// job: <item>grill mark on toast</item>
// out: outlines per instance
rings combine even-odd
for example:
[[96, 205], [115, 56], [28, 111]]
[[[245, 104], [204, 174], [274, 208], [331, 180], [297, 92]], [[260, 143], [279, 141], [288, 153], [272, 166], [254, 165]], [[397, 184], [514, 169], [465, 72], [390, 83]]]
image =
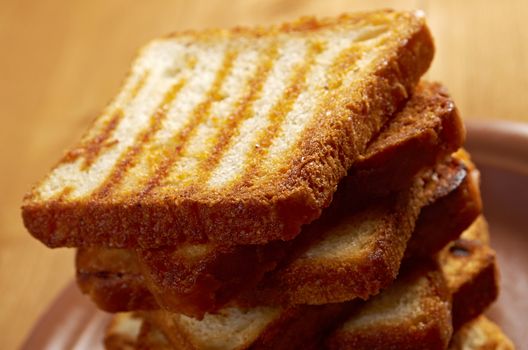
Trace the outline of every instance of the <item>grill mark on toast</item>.
[[[342, 84], [345, 77], [350, 71], [356, 67], [356, 63], [362, 56], [365, 52], [365, 49], [362, 49], [361, 46], [354, 42], [353, 44], [339, 53], [331, 64], [328, 73], [330, 77], [327, 84], [326, 88], [330, 89], [331, 91], [339, 88]], [[320, 105], [318, 109], [321, 109]]]
[[269, 123], [265, 129], [260, 131], [252, 151], [247, 154], [248, 163], [244, 172], [240, 180], [233, 188], [235, 191], [242, 187], [249, 185], [250, 181], [258, 176], [261, 171], [262, 159], [266, 156], [270, 146], [278, 135], [285, 117], [292, 109], [294, 104], [305, 87], [307, 76], [313, 66], [316, 57], [323, 51], [326, 44], [318, 41], [310, 43], [303, 62], [298, 64], [291, 75], [289, 83], [281, 97], [278, 101], [271, 109], [268, 115]]
[[60, 192], [57, 192], [52, 198], [48, 199], [53, 202], [61, 202], [65, 200], [70, 194], [74, 190], [73, 187], [69, 186], [65, 186]]
[[204, 184], [210, 176], [212, 171], [217, 165], [225, 152], [231, 143], [232, 138], [239, 132], [239, 128], [242, 122], [251, 116], [251, 109], [255, 101], [258, 97], [268, 76], [272, 69], [278, 55], [278, 42], [273, 41], [266, 50], [262, 53], [258, 64], [253, 75], [248, 82], [246, 90], [249, 91], [236, 102], [236, 107], [234, 112], [220, 128], [216, 136], [216, 141], [211, 150], [209, 157], [198, 165], [199, 170], [197, 172], [199, 175], [196, 181], [197, 184]]
[[[84, 160], [80, 167], [82, 171], [86, 171], [97, 159], [103, 149], [107, 149], [115, 145], [118, 141], [110, 141], [111, 136], [125, 115], [121, 108], [117, 108], [112, 114], [110, 118], [102, 127], [101, 131], [89, 140], [85, 142], [79, 147], [68, 152], [63, 159], [62, 162], [67, 163], [71, 163], [83, 156]], [[150, 70], [145, 70], [141, 76], [131, 89], [123, 104], [127, 104], [134, 99], [144, 86], [146, 81], [150, 74]]]
[[128, 101], [129, 100], [130, 101], [134, 99], [138, 94], [144, 86], [146, 81], [150, 74], [150, 70], [146, 70], [141, 76], [137, 83], [134, 86], [131, 90], [130, 93]]
[[84, 160], [81, 166], [81, 170], [85, 171], [94, 163], [103, 149], [110, 147], [116, 143], [114, 142], [109, 142], [111, 136], [123, 118], [124, 114], [122, 109], [118, 108], [113, 113], [109, 120], [104, 125], [100, 133], [81, 145], [81, 146], [70, 151], [65, 155], [61, 163], [71, 163], [82, 157]]
[[218, 93], [221, 89], [226, 77], [230, 74], [235, 60], [238, 55], [238, 50], [231, 50], [226, 51], [221, 67], [217, 72], [214, 81], [206, 95], [206, 98], [194, 108], [190, 119], [164, 146], [164, 150], [161, 154], [163, 158], [157, 164], [161, 163], [158, 168], [152, 171], [150, 179], [138, 193], [139, 198], [146, 196], [155, 188], [156, 188], [167, 175], [174, 164], [182, 155], [187, 143], [195, 133], [198, 127], [206, 118], [209, 115], [212, 104], [221, 97]]
[[[291, 152], [292, 148], [297, 149], [304, 149], [307, 147], [298, 144], [300, 139], [301, 142], [308, 142], [302, 140], [310, 140], [311, 138], [304, 135], [312, 132], [317, 125], [317, 121], [327, 119], [328, 113], [327, 106], [332, 105], [331, 101], [336, 99], [336, 95], [338, 95], [342, 84], [348, 73], [357, 67], [357, 63], [362, 57], [366, 50], [360, 46], [362, 45], [355, 42], [348, 47], [340, 51], [335, 57], [326, 71], [328, 78], [324, 88], [327, 92], [326, 96], [320, 99], [315, 108], [314, 116], [307, 126], [299, 134], [296, 141], [282, 152]], [[293, 162], [290, 167], [297, 167], [297, 171], [301, 171], [305, 164], [311, 160], [306, 157], [302, 157], [302, 159]], [[285, 182], [289, 187], [291, 180], [287, 178]], [[286, 176], [289, 176], [290, 172], [285, 172]], [[269, 157], [267, 160], [270, 161]]]
[[166, 119], [170, 104], [181, 90], [185, 84], [185, 79], [182, 79], [171, 86], [158, 106], [150, 118], [149, 125], [137, 135], [133, 143], [120, 157], [116, 163], [110, 174], [100, 186], [94, 191], [93, 198], [97, 199], [106, 198], [111, 194], [113, 189], [120, 183], [128, 171], [133, 165], [139, 155], [141, 154], [143, 147], [151, 141], [153, 136], [161, 129], [163, 122]]

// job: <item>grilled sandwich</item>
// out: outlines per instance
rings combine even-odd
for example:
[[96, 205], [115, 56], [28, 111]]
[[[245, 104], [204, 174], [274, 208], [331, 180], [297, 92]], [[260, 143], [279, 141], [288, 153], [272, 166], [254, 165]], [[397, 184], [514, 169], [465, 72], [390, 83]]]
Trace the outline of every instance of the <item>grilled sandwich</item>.
[[226, 245], [261, 244], [276, 240], [290, 240], [299, 234], [301, 226], [315, 220], [330, 203], [339, 182], [392, 115], [403, 106], [432, 60], [434, 50], [432, 38], [420, 12], [397, 12], [388, 10], [346, 15], [328, 19], [305, 18], [292, 23], [264, 28], [242, 28], [183, 32], [155, 40], [142, 49], [118, 95], [95, 121], [82, 139], [25, 198], [22, 210], [25, 225], [34, 236], [51, 247], [101, 246], [135, 248], [155, 248], [183, 243], [219, 242]]

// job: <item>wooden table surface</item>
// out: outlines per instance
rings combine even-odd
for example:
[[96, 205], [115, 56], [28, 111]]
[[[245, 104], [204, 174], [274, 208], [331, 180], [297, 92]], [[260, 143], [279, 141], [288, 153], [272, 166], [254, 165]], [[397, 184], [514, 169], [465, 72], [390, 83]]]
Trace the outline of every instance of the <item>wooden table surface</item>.
[[346, 11], [384, 7], [404, 9], [420, 8], [425, 10], [437, 45], [437, 53], [428, 78], [442, 81], [448, 86], [465, 118], [528, 121], [528, 27], [525, 22], [528, 14], [528, 0], [498, 1], [457, 0], [441, 1], [368, 1], [310, 0], [266, 1], [261, 0], [217, 1], [193, 1], [65, 0], [32, 1], [26, 0], [1, 0], [0, 15], [0, 107], [2, 122], [0, 126], [1, 153], [0, 210], [0, 341], [1, 349], [11, 349], [19, 345], [36, 319], [56, 294], [73, 277], [73, 251], [68, 249], [49, 250], [29, 236], [22, 225], [19, 208], [23, 194], [33, 182], [42, 176], [59, 157], [63, 149], [77, 139], [87, 124], [115, 93], [136, 50], [149, 39], [168, 32], [187, 28], [226, 27], [238, 24], [271, 23], [309, 14], [331, 15]]

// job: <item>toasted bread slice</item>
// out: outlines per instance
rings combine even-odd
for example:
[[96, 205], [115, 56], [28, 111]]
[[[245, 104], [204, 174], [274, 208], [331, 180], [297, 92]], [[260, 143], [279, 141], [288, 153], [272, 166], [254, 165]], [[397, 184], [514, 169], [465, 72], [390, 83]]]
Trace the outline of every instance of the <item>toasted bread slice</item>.
[[326, 348], [333, 349], [446, 349], [452, 334], [451, 312], [450, 297], [441, 271], [438, 267], [433, 265], [429, 267], [426, 261], [419, 263], [418, 267], [402, 275], [389, 288], [365, 303], [351, 313], [350, 317], [330, 336], [326, 343]]
[[91, 298], [100, 309], [110, 312], [156, 309], [159, 307], [152, 294], [148, 289], [138, 264], [137, 259], [133, 250], [90, 247], [92, 248], [81, 248], [77, 250], [75, 259], [77, 284], [83, 293], [89, 294]]
[[[84, 248], [77, 251], [77, 281], [82, 291], [91, 295], [92, 299], [104, 310], [113, 312], [142, 309], [143, 310], [155, 307], [149, 292], [144, 284], [144, 280], [136, 262], [130, 262], [134, 257], [134, 253], [118, 249]], [[479, 212], [466, 211], [466, 215], [458, 215], [449, 219], [449, 202], [458, 207], [464, 207], [461, 203], [466, 202], [465, 207], [477, 207], [473, 203], [480, 203], [480, 196], [478, 191], [467, 191], [466, 189], [475, 187], [473, 177], [467, 175], [457, 187], [459, 179], [455, 176], [450, 176], [455, 183], [444, 187], [456, 187], [453, 191], [447, 194], [449, 201], [442, 200], [439, 209], [435, 209], [438, 200], [424, 208], [421, 213], [432, 213], [436, 215], [428, 215], [430, 226], [442, 228], [445, 221], [458, 222], [467, 222], [477, 216]], [[460, 234], [461, 231], [455, 232], [434, 229], [423, 225], [422, 229], [431, 235], [427, 236], [415, 230], [411, 240], [413, 246], [427, 245], [429, 241], [442, 242]], [[191, 308], [202, 312], [207, 311], [202, 300], [186, 298], [189, 303], [185, 309]], [[238, 264], [226, 264], [227, 259], [223, 259], [217, 266], [232, 267], [236, 272]], [[164, 292], [163, 298], [174, 297], [175, 291], [170, 289]], [[245, 255], [240, 255], [239, 264], [250, 262], [250, 256], [244, 260]], [[436, 252], [440, 247], [431, 247], [437, 249], [429, 251], [430, 255]], [[463, 229], [462, 225], [450, 225], [455, 228]], [[119, 262], [120, 256], [125, 256], [121, 259], [126, 263]], [[201, 316], [199, 311], [192, 314]], [[168, 256], [166, 261], [170, 261], [172, 256]], [[465, 195], [472, 192], [473, 197]], [[275, 247], [270, 247], [272, 254]], [[436, 236], [447, 236], [443, 239]], [[166, 266], [174, 266], [168, 262]], [[269, 299], [263, 303], [270, 303]], [[245, 275], [241, 274], [243, 280]], [[467, 165], [472, 166], [468, 161]], [[174, 305], [173, 301], [170, 305]]]
[[[463, 161], [468, 171], [467, 177], [463, 180], [463, 184], [444, 196], [435, 201], [434, 205], [430, 205], [424, 208], [421, 212], [417, 222], [415, 231], [407, 247], [405, 254], [405, 258], [423, 258], [428, 257], [442, 249], [449, 242], [458, 238], [461, 233], [470, 226], [482, 211], [482, 202], [480, 194], [480, 174], [478, 170], [471, 161], [468, 153], [462, 149], [457, 152], [455, 156]], [[438, 220], [439, 217], [446, 217], [450, 219]]]
[[[144, 317], [163, 332], [176, 349], [235, 349], [282, 348], [289, 349], [317, 343], [324, 334], [346, 316], [350, 318], [352, 324], [344, 324], [327, 339], [327, 346], [332, 349], [337, 347], [348, 348], [351, 343], [359, 347], [373, 349], [384, 338], [383, 348], [387, 348], [394, 344], [409, 348], [435, 348], [447, 345], [452, 326], [450, 317], [449, 296], [459, 292], [450, 288], [460, 288], [461, 293], [473, 293], [474, 297], [484, 290], [496, 288], [497, 280], [491, 281], [479, 278], [475, 273], [480, 265], [483, 274], [487, 268], [487, 264], [472, 263], [471, 274], [460, 271], [456, 278], [458, 283], [449, 283], [453, 275], [445, 271], [453, 271], [449, 266], [453, 263], [458, 264], [458, 258], [451, 247], [444, 249], [441, 269], [436, 271], [426, 264], [414, 271], [410, 270], [392, 286], [377, 296], [364, 303], [353, 302], [318, 306], [300, 306], [293, 308], [276, 308], [266, 307], [244, 308], [226, 308], [216, 315], [206, 315], [202, 321], [185, 316], [161, 311], [145, 312]], [[470, 240], [478, 235], [487, 236], [486, 228], [480, 220], [464, 233], [464, 240]], [[486, 245], [475, 240], [475, 249], [468, 251], [468, 259], [479, 254], [479, 249], [489, 249]], [[467, 289], [462, 286], [481, 283], [478, 289], [473, 288]], [[447, 283], [438, 275], [440, 270], [445, 276]], [[455, 302], [452, 307], [464, 307]], [[463, 308], [457, 311], [461, 313], [467, 309]], [[389, 329], [396, 331], [390, 334]], [[485, 311], [481, 303], [481, 311]], [[450, 255], [454, 260], [448, 259]]]
[[316, 219], [330, 202], [339, 182], [385, 123], [404, 103], [431, 62], [434, 51], [432, 39], [422, 14], [417, 12], [396, 12], [390, 10], [346, 15], [322, 20], [307, 18], [279, 26], [179, 33], [153, 41], [142, 50], [120, 92], [82, 139], [24, 199], [22, 211], [25, 225], [32, 234], [50, 247], [95, 245], [111, 247], [134, 247], [151, 248], [176, 245], [181, 242], [220, 242], [224, 244], [261, 244], [276, 240], [289, 240], [299, 234], [301, 226]]
[[484, 316], [479, 316], [477, 319], [467, 324], [458, 331], [454, 335], [449, 346], [449, 350], [514, 350], [515, 348], [513, 343], [503, 332], [500, 327], [488, 319]]
[[[470, 228], [463, 233], [461, 238], [453, 242], [439, 254], [440, 270], [445, 279], [449, 299], [445, 298], [440, 291], [419, 287], [416, 283], [400, 286], [402, 282], [399, 278], [395, 284], [378, 296], [368, 300], [360, 309], [351, 314], [350, 318], [327, 339], [327, 346], [331, 349], [384, 349], [388, 348], [401, 349], [446, 349], [448, 339], [445, 334], [457, 329], [464, 323], [479, 315], [496, 299], [498, 290], [498, 280], [495, 254], [491, 248], [479, 239], [488, 237], [487, 226], [482, 216], [472, 224]], [[450, 299], [452, 304], [452, 319], [441, 312], [442, 307]], [[409, 285], [423, 293], [417, 296]], [[427, 282], [428, 287], [431, 288], [435, 285]], [[469, 244], [472, 249], [465, 249]]]
[[[463, 234], [461, 238], [450, 244], [439, 256], [452, 296], [453, 308], [453, 325], [455, 329], [481, 314], [484, 309], [498, 296], [498, 273], [494, 251], [488, 246], [489, 236], [482, 233], [487, 231], [487, 224], [484, 219], [480, 218]], [[481, 288], [484, 284], [487, 288]]]
[[381, 196], [405, 188], [415, 174], [426, 165], [431, 166], [447, 155], [461, 147], [465, 138], [465, 130], [457, 109], [445, 87], [438, 83], [433, 83], [422, 81], [416, 88], [403, 110], [399, 113], [384, 126], [381, 132], [368, 146], [367, 150], [353, 165], [345, 181], [349, 187], [353, 188], [355, 195], [367, 198], [377, 195]]

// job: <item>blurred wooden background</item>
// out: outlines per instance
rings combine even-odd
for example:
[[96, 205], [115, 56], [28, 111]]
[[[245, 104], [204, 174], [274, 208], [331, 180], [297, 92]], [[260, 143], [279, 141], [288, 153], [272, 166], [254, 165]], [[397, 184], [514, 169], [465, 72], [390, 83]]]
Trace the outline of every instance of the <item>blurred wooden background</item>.
[[436, 39], [437, 53], [428, 78], [443, 81], [453, 94], [464, 117], [474, 119], [505, 119], [528, 122], [528, 27], [525, 23], [528, 13], [528, 0], [500, 0], [391, 1], [289, 0], [285, 1], [243, 0], [234, 1], [202, 0], [181, 1], [79, 0], [0, 0], [0, 6], [0, 138], [1, 142], [0, 221], [0, 321], [2, 349], [10, 349], [18, 346], [36, 319], [53, 297], [73, 275], [73, 252], [65, 249], [49, 250], [30, 237], [22, 226], [19, 209], [23, 194], [58, 158], [64, 148], [78, 138], [85, 126], [115, 93], [136, 50], [149, 39], [168, 32], [187, 28], [226, 27], [238, 24], [263, 24], [291, 19], [301, 15], [333, 15], [341, 12], [384, 7], [403, 9], [421, 8], [426, 11], [430, 26]]

